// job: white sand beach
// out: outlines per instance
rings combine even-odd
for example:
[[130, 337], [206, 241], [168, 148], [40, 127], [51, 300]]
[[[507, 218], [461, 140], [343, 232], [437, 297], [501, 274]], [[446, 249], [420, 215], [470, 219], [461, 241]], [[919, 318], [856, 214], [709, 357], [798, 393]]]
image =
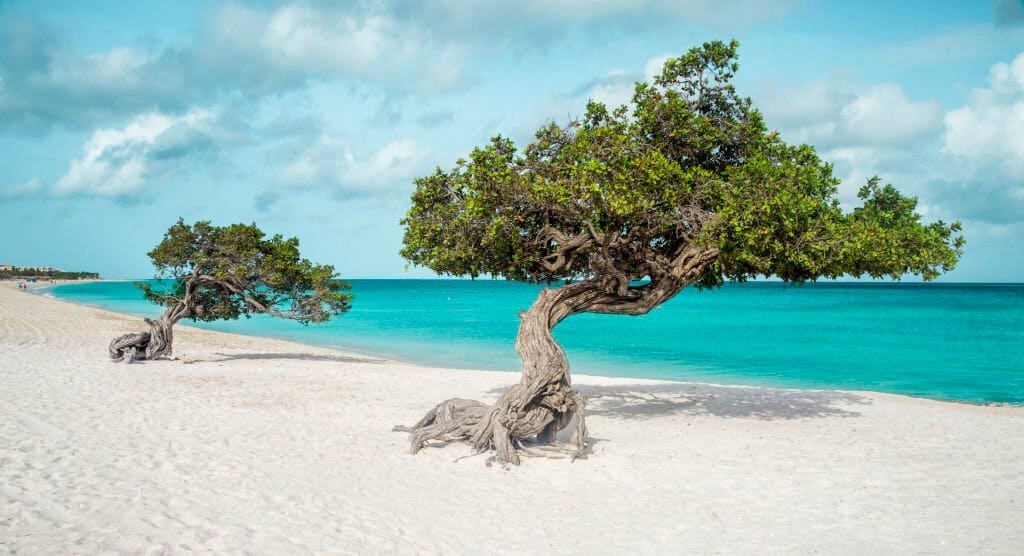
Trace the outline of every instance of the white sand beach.
[[390, 432], [393, 424], [412, 424], [435, 403], [454, 395], [492, 401], [517, 374], [426, 368], [281, 341], [203, 331], [183, 326], [176, 328], [176, 360], [127, 365], [109, 362], [105, 349], [112, 336], [143, 329], [138, 319], [22, 292], [9, 282], [0, 285], [0, 551], [20, 554], [201, 553], [311, 554], [1024, 554], [1024, 408], [977, 406], [863, 392], [773, 390], [582, 376], [573, 380], [588, 396], [591, 455], [584, 461], [530, 459], [513, 469], [486, 466], [462, 444], [409, 455], [406, 434]]

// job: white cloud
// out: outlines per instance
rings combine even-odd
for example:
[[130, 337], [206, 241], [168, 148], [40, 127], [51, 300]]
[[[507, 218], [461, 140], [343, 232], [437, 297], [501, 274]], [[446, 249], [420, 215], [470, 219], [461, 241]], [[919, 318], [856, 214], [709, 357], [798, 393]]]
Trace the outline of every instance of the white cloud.
[[358, 163], [350, 154], [346, 157], [350, 163], [349, 171], [345, 173], [344, 181], [366, 185], [378, 184], [410, 177], [424, 162], [429, 152], [426, 148], [414, 140], [408, 139], [392, 140], [363, 163]]
[[759, 96], [757, 104], [765, 114], [767, 125], [779, 129], [787, 140], [798, 143], [808, 143], [821, 148], [875, 147], [909, 145], [918, 140], [936, 136], [942, 129], [942, 107], [937, 101], [912, 101], [899, 85], [888, 83], [877, 84], [867, 87], [856, 87], [849, 78], [834, 76], [793, 88], [768, 86]]
[[256, 89], [272, 89], [289, 84], [296, 84], [308, 79], [366, 79], [388, 83], [400, 89], [447, 89], [462, 82], [461, 51], [452, 40], [435, 41], [423, 28], [405, 26], [385, 9], [345, 9], [293, 3], [280, 6], [269, 12], [238, 4], [228, 4], [217, 13], [196, 56], [220, 72]]
[[665, 62], [678, 55], [670, 54], [662, 54], [648, 58], [643, 67], [642, 71], [629, 71], [618, 69], [608, 72], [604, 78], [594, 81], [577, 96], [583, 99], [592, 99], [603, 103], [611, 109], [629, 103], [635, 91], [635, 83], [642, 81], [652, 83], [655, 77], [661, 74]]
[[[238, 53], [251, 56], [266, 62], [270, 70], [294, 69], [300, 71], [364, 69], [376, 64], [386, 47], [402, 50], [401, 35], [395, 23], [386, 17], [372, 16], [361, 20], [347, 13], [331, 13], [319, 12], [308, 6], [296, 5], [284, 5], [268, 14], [238, 5], [229, 5], [218, 16], [216, 29], [221, 38]], [[238, 27], [238, 20], [245, 21], [245, 26]]]
[[169, 161], [185, 156], [208, 145], [211, 136], [209, 128], [213, 115], [208, 111], [195, 109], [181, 116], [171, 116], [155, 112], [138, 116], [123, 129], [102, 129], [95, 131], [83, 147], [82, 155], [78, 159], [72, 160], [68, 169], [52, 188], [55, 194], [83, 194], [113, 197], [129, 196], [141, 190], [150, 178], [169, 171]]
[[613, 70], [603, 78], [594, 82], [580, 95], [572, 99], [571, 104], [577, 107], [583, 106], [583, 100], [593, 100], [605, 104], [608, 108], [613, 109], [630, 101], [634, 91], [634, 84], [640, 78], [634, 73], [630, 73], [620, 70]]
[[966, 105], [948, 113], [945, 118], [945, 150], [970, 166], [985, 172], [995, 171], [1007, 178], [1014, 180], [1024, 180], [1024, 53], [1020, 53], [1011, 63], [998, 63], [992, 66], [989, 77], [990, 88], [972, 90]]
[[88, 55], [83, 60], [66, 53], [56, 62], [49, 77], [57, 82], [72, 84], [76, 87], [103, 88], [129, 90], [141, 87], [140, 71], [154, 61], [131, 48], [119, 47], [104, 53]]
[[665, 62], [677, 55], [671, 54], [663, 54], [649, 58], [644, 66], [643, 79], [648, 82], [652, 82], [655, 77], [661, 75]]
[[366, 158], [357, 158], [346, 143], [325, 133], [314, 145], [302, 152], [283, 168], [280, 177], [285, 185], [296, 188], [307, 188], [326, 187], [343, 197], [368, 197], [379, 196], [396, 191], [398, 185], [407, 185], [415, 174], [423, 169], [429, 153], [426, 147], [412, 139], [398, 139], [389, 142]]
[[932, 134], [941, 129], [942, 111], [941, 105], [935, 101], [912, 102], [898, 85], [885, 83], [872, 87], [845, 105], [840, 112], [840, 122], [839, 133], [852, 135], [851, 140], [866, 144], [880, 145], [903, 144], [922, 136]]
[[812, 139], [833, 135], [837, 126], [836, 122], [843, 106], [856, 96], [856, 86], [851, 77], [840, 75], [833, 75], [796, 87], [771, 83], [763, 84], [755, 99], [755, 105], [764, 113], [768, 126], [777, 127], [793, 141], [807, 142]]
[[[635, 84], [640, 81], [652, 82], [654, 77], [661, 74], [664, 63], [674, 55], [662, 54], [648, 59], [644, 65], [642, 72], [617, 69], [609, 71], [604, 77], [592, 82], [582, 89], [572, 100], [574, 102], [591, 99], [602, 103], [611, 109], [622, 105], [629, 104], [635, 91]], [[581, 102], [576, 106], [582, 106]]]
[[994, 91], [1000, 94], [1011, 95], [1016, 95], [1024, 92], [1024, 53], [1020, 53], [1010, 64], [1000, 62], [993, 65], [990, 69], [990, 82]]

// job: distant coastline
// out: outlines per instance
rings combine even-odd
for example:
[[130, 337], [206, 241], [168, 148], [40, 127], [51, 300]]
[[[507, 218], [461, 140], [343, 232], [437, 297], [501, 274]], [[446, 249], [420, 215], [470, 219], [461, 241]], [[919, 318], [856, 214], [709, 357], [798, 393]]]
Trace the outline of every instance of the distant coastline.
[[97, 279], [102, 278], [98, 272], [86, 271], [69, 271], [49, 266], [35, 267], [27, 267], [5, 264], [0, 264], [0, 279], [7, 280], [15, 280], [36, 281], [40, 279], [49, 280], [64, 280]]

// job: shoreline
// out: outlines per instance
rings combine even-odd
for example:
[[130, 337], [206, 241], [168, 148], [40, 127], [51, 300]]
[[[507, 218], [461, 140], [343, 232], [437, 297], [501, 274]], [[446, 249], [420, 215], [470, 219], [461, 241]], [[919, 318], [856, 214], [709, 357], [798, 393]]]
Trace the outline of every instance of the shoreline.
[[[252, 333], [219, 331], [180, 323], [175, 325], [175, 330], [182, 328], [198, 333], [236, 337], [240, 339], [263, 339], [290, 344], [299, 347], [336, 352], [340, 355], [361, 358], [374, 358], [391, 363], [423, 369], [443, 369], [461, 372], [476, 373], [496, 373], [518, 376], [522, 373], [518, 370], [483, 369], [464, 367], [440, 367], [393, 357], [388, 355], [304, 342], [282, 337]], [[989, 404], [976, 404], [951, 400], [942, 400], [881, 392], [832, 389], [794, 388], [741, 384], [735, 384], [655, 378], [573, 373], [573, 378], [608, 379], [655, 384], [671, 384], [709, 386], [724, 388], [739, 388], [787, 391], [834, 392], [857, 394], [864, 393], [887, 395], [941, 402], [962, 403], [984, 406]], [[33, 292], [30, 286], [28, 293], [59, 302], [105, 313], [114, 316], [142, 320], [141, 316], [115, 311], [101, 306], [76, 302], [55, 296], [49, 297], [40, 292]], [[96, 279], [81, 282], [121, 282], [134, 280], [120, 280]], [[40, 290], [52, 288], [53, 284], [34, 288]]]
[[[736, 388], [754, 388], [772, 390], [827, 392], [882, 395], [982, 407], [1013, 407], [1024, 408], [1024, 403], [992, 401], [981, 401], [947, 398], [941, 398], [882, 391], [841, 388], [791, 386], [788, 385], [733, 382], [719, 382], [655, 377], [629, 376], [618, 374], [593, 374], [572, 372], [574, 378], [605, 378], [673, 384], [689, 384]], [[270, 335], [240, 331], [228, 332], [179, 323], [175, 328], [186, 327], [192, 330], [251, 338], [262, 338], [291, 343], [312, 348], [332, 350], [350, 356], [377, 358], [398, 364], [428, 368], [441, 368], [469, 372], [493, 372], [519, 375], [520, 370], [475, 368], [471, 366], [451, 365], [434, 365], [395, 356], [391, 354], [336, 345], [310, 343], [284, 336]], [[65, 299], [55, 295], [46, 296], [45, 291], [59, 285], [98, 282], [133, 282], [138, 280], [128, 279], [112, 279], [102, 278], [76, 281], [67, 281], [63, 284], [43, 284], [29, 287], [28, 292], [61, 302], [131, 318], [141, 319], [146, 317], [129, 313], [124, 313], [101, 306]]]
[[[805, 388], [723, 383], [673, 379], [573, 373], [572, 378], [587, 381], [603, 381], [638, 383], [648, 385], [670, 385], [791, 392], [835, 393], [920, 401], [932, 403], [960, 405], [983, 408], [1007, 408], [1020, 409], [1024, 415], [1024, 405], [1000, 402], [980, 403], [962, 400], [943, 399], [869, 390], [826, 388]], [[192, 334], [223, 338], [226, 342], [241, 341], [248, 343], [261, 339], [271, 342], [317, 351], [331, 352], [343, 357], [372, 360], [413, 368], [423, 371], [435, 370], [520, 376], [520, 371], [435, 366], [399, 359], [385, 355], [303, 342], [281, 337], [214, 330], [178, 323], [174, 330], [184, 329]], [[143, 319], [138, 316], [84, 303], [78, 303], [55, 296], [47, 296], [42, 293], [31, 291], [51, 288], [55, 285], [50, 285], [31, 287], [25, 292], [47, 300], [102, 313], [120, 319]], [[88, 279], [80, 282], [115, 282], [134, 281], [126, 279]], [[170, 362], [185, 360], [176, 355]]]
[[576, 461], [526, 458], [521, 466], [507, 470], [487, 466], [459, 442], [409, 455], [407, 435], [390, 431], [394, 424], [410, 424], [443, 399], [462, 396], [491, 403], [519, 376], [507, 372], [457, 370], [409, 365], [299, 343], [183, 327], [175, 330], [177, 360], [122, 364], [107, 360], [106, 343], [137, 323], [136, 318], [0, 286], [0, 439], [0, 547], [26, 553], [340, 552], [365, 554], [400, 553], [808, 553], [853, 554], [905, 551], [950, 554], [1018, 554], [1024, 551], [1024, 437], [1024, 408], [980, 406], [869, 392], [791, 390], [574, 375], [574, 385], [588, 397], [588, 458]]

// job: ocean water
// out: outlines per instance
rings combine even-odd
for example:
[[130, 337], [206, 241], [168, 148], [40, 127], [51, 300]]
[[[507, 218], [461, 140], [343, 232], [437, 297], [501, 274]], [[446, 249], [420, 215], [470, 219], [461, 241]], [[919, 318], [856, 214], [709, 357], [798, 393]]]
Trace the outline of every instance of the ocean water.
[[[785, 387], [871, 390], [958, 401], [1024, 403], [1024, 284], [950, 284], [816, 283], [799, 286], [773, 282], [751, 282], [708, 291], [688, 289], [649, 314], [637, 317], [586, 314], [569, 317], [554, 332], [566, 349], [574, 373]], [[520, 363], [513, 347], [519, 312], [528, 308], [541, 287], [497, 280], [352, 280], [353, 310], [325, 324], [307, 326], [266, 316], [216, 323], [197, 323], [200, 327], [238, 333], [271, 336], [436, 366], [516, 371]], [[140, 316], [157, 316], [161, 309], [146, 302], [131, 281], [57, 285], [49, 291], [56, 297]]]

